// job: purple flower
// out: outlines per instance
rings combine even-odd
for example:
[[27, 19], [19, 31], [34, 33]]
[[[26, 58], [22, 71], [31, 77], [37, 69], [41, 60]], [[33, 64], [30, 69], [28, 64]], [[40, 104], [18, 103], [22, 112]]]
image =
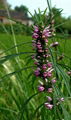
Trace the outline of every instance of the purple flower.
[[50, 81], [53, 83], [56, 83], [56, 80], [54, 79]]
[[33, 33], [33, 36], [32, 37], [36, 39], [40, 36], [36, 33]]
[[40, 74], [40, 72], [37, 68], [37, 70], [35, 70], [34, 74], [35, 74], [37, 78]]
[[53, 108], [53, 105], [48, 103], [45, 103], [45, 107], [50, 110]]
[[35, 65], [38, 65], [38, 62], [34, 62]]
[[42, 49], [42, 48], [39, 44], [37, 47], [38, 49]]
[[38, 88], [39, 92], [43, 92], [45, 90], [44, 86], [40, 85]]
[[50, 96], [47, 96], [47, 98], [49, 102], [53, 100], [52, 99]]
[[46, 39], [44, 39], [45, 43], [48, 43], [48, 40]]
[[42, 34], [42, 38], [50, 37], [51, 35], [51, 33], [48, 27], [44, 29]]
[[50, 54], [46, 54], [46, 57], [50, 57]]
[[49, 71], [50, 72], [44, 72], [43, 75], [46, 79], [46, 77], [51, 77], [52, 75], [53, 74]]
[[51, 93], [52, 93], [53, 89], [52, 88], [48, 88], [48, 92]]
[[49, 68], [53, 66], [52, 65], [51, 63], [47, 63], [47, 65]]
[[34, 31], [36, 34], [39, 30], [40, 29], [36, 26], [34, 26]]
[[48, 73], [47, 71], [47, 77], [51, 77], [52, 75], [53, 74], [49, 71]]
[[41, 45], [37, 45], [38, 50], [39, 49], [42, 49]]
[[44, 59], [46, 56], [47, 55], [43, 55]]
[[41, 56], [37, 56], [38, 60], [40, 57]]
[[46, 64], [43, 64], [42, 69], [45, 70], [46, 70], [47, 67]]
[[48, 77], [47, 76], [47, 72], [44, 72], [43, 75], [44, 78]]
[[41, 49], [39, 49], [38, 52], [42, 53], [44, 51]]
[[38, 40], [37, 45], [41, 45], [41, 44]]
[[33, 59], [36, 57], [33, 55], [32, 58]]

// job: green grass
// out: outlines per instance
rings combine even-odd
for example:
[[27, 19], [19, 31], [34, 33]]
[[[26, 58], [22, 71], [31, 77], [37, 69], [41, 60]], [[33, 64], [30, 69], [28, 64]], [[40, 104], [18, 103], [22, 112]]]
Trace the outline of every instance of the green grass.
[[[70, 113], [71, 115], [71, 99], [69, 94], [70, 90], [69, 87], [70, 87], [69, 83], [70, 83], [69, 79], [65, 72], [65, 69], [64, 69], [64, 73], [63, 71], [63, 67], [62, 69], [61, 66], [57, 66], [58, 76], [60, 80], [62, 80], [60, 84], [59, 82], [59, 89], [63, 91], [64, 96], [66, 97], [65, 100], [64, 104], [61, 104], [61, 109], [59, 106], [56, 110], [54, 109], [53, 111], [49, 111], [43, 106], [43, 102], [45, 101], [44, 97], [45, 95], [40, 93], [40, 94], [37, 93], [38, 79], [36, 79], [32, 73], [34, 68], [33, 65], [31, 58], [31, 54], [33, 53], [27, 53], [27, 52], [33, 52], [32, 49], [31, 41], [32, 39], [30, 36], [18, 35], [15, 36], [16, 44], [15, 46], [13, 35], [0, 34], [0, 75], [0, 120], [62, 120], [64, 117], [64, 120], [70, 120], [71, 118]], [[56, 41], [60, 41], [59, 42], [58, 52], [59, 50], [61, 51], [60, 54], [63, 53], [67, 56], [67, 57], [66, 57], [64, 57], [64, 61], [61, 63], [65, 63], [65, 64], [70, 66], [70, 59], [67, 58], [71, 58], [71, 39], [64, 39], [56, 38]], [[60, 97], [60, 94], [57, 88], [55, 88], [56, 92], [59, 94]], [[66, 87], [64, 80], [65, 80], [68, 82]], [[60, 75], [61, 73], [63, 77], [63, 79]], [[26, 53], [27, 54], [23, 53], [26, 52]], [[4, 56], [6, 57], [3, 57]], [[1, 58], [2, 57], [4, 58]]]

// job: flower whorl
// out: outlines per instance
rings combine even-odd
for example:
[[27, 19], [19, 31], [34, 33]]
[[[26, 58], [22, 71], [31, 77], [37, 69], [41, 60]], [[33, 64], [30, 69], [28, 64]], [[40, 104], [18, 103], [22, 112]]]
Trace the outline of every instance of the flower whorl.
[[33, 58], [35, 62], [34, 63], [36, 66], [37, 67], [35, 71], [34, 72], [35, 76], [40, 78], [41, 79], [43, 84], [40, 84], [38, 87], [38, 91], [41, 92], [45, 92], [49, 95], [48, 98], [47, 103], [46, 101], [45, 105], [48, 109], [52, 109], [53, 107], [53, 98], [52, 100], [53, 92], [53, 86], [56, 82], [56, 79], [55, 79], [53, 66], [51, 62], [51, 58], [50, 58], [51, 56], [49, 51], [49, 47], [48, 45], [49, 41], [48, 38], [52, 36], [51, 33], [50, 28], [49, 26], [45, 28], [42, 26], [43, 27], [34, 26], [34, 31], [32, 37], [35, 39], [31, 42], [33, 43], [33, 47], [36, 53], [35, 54]]

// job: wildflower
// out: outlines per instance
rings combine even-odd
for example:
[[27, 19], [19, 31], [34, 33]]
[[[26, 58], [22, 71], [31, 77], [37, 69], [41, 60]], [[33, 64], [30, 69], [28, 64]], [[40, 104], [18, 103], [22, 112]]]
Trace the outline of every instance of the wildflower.
[[59, 45], [59, 43], [57, 42], [55, 42], [51, 44], [50, 47], [55, 47]]
[[43, 75], [44, 78], [48, 77], [47, 76], [47, 72], [44, 72]]
[[[50, 26], [46, 27], [47, 28], [42, 27], [43, 30], [41, 30], [41, 27], [35, 26], [34, 27], [34, 32], [32, 37], [36, 40], [31, 41], [33, 42], [33, 45], [35, 52], [36, 50], [36, 55], [33, 56], [33, 59], [36, 60], [34, 63], [37, 67], [37, 68], [34, 72], [35, 76], [41, 78], [42, 80], [40, 81], [40, 85], [38, 86], [38, 90], [39, 92], [43, 92], [43, 91], [47, 93], [48, 94], [50, 95], [48, 96], [47, 97], [47, 102], [45, 103], [46, 109], [47, 107], [50, 111], [53, 107], [53, 104], [50, 103], [53, 103], [53, 96], [52, 98], [53, 94], [53, 89], [52, 87], [55, 82], [56, 84], [56, 79], [55, 79], [53, 71], [54, 71], [54, 69], [50, 58], [51, 54], [49, 53], [48, 44], [48, 39], [51, 35]], [[59, 43], [57, 42], [55, 42], [50, 45], [51, 47], [55, 47], [59, 45]], [[57, 105], [60, 101], [64, 101], [64, 99], [62, 98], [56, 103]]]
[[36, 34], [39, 30], [40, 29], [36, 26], [34, 26], [34, 31]]
[[47, 71], [47, 77], [51, 77], [52, 75], [53, 74], [49, 71], [48, 73]]
[[51, 63], [47, 63], [47, 65], [49, 68], [53, 66], [52, 65]]
[[48, 103], [49, 102], [45, 103], [45, 107], [50, 110], [53, 108], [53, 105]]
[[44, 86], [40, 85], [38, 88], [39, 93], [40, 92], [43, 92], [45, 90]]
[[47, 96], [47, 99], [49, 102], [53, 100], [52, 99], [50, 96]]
[[37, 56], [38, 60], [40, 57], [41, 56]]
[[50, 81], [53, 83], [56, 83], [56, 80], [54, 79]]
[[35, 65], [38, 65], [38, 62], [34, 62]]
[[42, 53], [44, 51], [41, 49], [39, 49], [38, 52]]
[[33, 60], [35, 57], [35, 55], [33, 55], [32, 58]]
[[46, 70], [47, 67], [46, 64], [43, 64], [42, 67], [43, 70]]
[[68, 71], [67, 74], [71, 76], [71, 71]]
[[53, 89], [54, 88], [48, 88], [48, 93], [52, 93]]
[[33, 33], [33, 36], [32, 37], [36, 39], [40, 36], [36, 33]]
[[41, 48], [41, 44], [37, 44], [36, 46], [39, 50]]
[[45, 43], [48, 43], [48, 40], [46, 39], [44, 39]]
[[36, 71], [35, 69], [34, 75], [35, 73], [36, 77], [40, 75], [40, 71], [38, 69]]
[[46, 38], [51, 36], [51, 33], [48, 27], [47, 27], [43, 30], [42, 37], [42, 38]]

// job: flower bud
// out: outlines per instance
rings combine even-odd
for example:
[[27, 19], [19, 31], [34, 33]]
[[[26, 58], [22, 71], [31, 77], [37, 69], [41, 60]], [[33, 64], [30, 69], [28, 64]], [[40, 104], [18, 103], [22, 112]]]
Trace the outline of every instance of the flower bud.
[[53, 100], [52, 99], [50, 96], [47, 96], [47, 99], [49, 102]]
[[40, 85], [38, 88], [39, 93], [40, 92], [43, 92], [45, 90], [44, 86]]
[[48, 103], [45, 103], [45, 107], [50, 110], [53, 108], [53, 105]]
[[52, 93], [53, 89], [52, 88], [48, 88], [48, 93]]
[[53, 83], [56, 83], [56, 80], [54, 79], [50, 81]]

